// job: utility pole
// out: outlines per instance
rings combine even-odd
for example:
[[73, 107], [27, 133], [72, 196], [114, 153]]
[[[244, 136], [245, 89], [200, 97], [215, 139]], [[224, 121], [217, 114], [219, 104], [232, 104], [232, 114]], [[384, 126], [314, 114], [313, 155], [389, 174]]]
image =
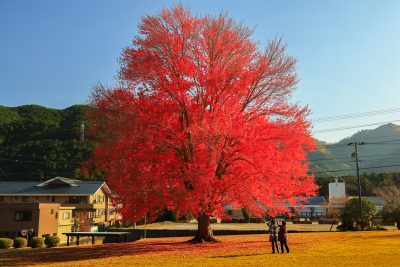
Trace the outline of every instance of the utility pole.
[[357, 175], [358, 183], [358, 191], [359, 209], [359, 217], [361, 229], [362, 231], [364, 230], [364, 226], [362, 212], [362, 208], [361, 189], [361, 183], [359, 169], [358, 149], [359, 144], [360, 145], [364, 145], [367, 143], [363, 142], [359, 142], [355, 141], [347, 144], [350, 145], [354, 145], [355, 149], [355, 151], [352, 155], [352, 156], [354, 155], [355, 156], [356, 164]]

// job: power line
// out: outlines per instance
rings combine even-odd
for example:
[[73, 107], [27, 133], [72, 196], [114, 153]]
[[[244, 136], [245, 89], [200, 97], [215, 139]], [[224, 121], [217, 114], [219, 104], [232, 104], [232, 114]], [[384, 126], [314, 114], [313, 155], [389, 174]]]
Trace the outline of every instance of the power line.
[[391, 123], [395, 122], [399, 122], [400, 120], [392, 120], [394, 121], [379, 122], [375, 123], [367, 124], [352, 126], [341, 127], [335, 128], [324, 129], [317, 131], [312, 132], [315, 133], [322, 133], [327, 132], [338, 131], [350, 129], [365, 127], [369, 126], [373, 126], [378, 125]]
[[[392, 165], [386, 165], [370, 167], [360, 168], [360, 170], [375, 169], [379, 168], [394, 167], [400, 167], [400, 164], [396, 164]], [[343, 172], [356, 171], [356, 169], [347, 169], [345, 170], [341, 170], [325, 171], [317, 171], [313, 173], [324, 173], [339, 172]]]
[[392, 113], [396, 113], [400, 112], [400, 108], [392, 108], [390, 109], [386, 109], [373, 111], [357, 113], [344, 114], [340, 115], [328, 116], [322, 117], [318, 117], [314, 119], [311, 119], [311, 121], [316, 122], [325, 122], [337, 120], [341, 120], [357, 118], [364, 117], [382, 115]]
[[[377, 145], [384, 144], [391, 144], [400, 142], [400, 139], [395, 139], [397, 140], [387, 140], [375, 142], [365, 142], [365, 144]], [[338, 145], [332, 144], [334, 145], [318, 146], [314, 147], [317, 149], [332, 148], [343, 147], [347, 147], [347, 144], [336, 144]]]
[[380, 154], [378, 155], [372, 155], [360, 156], [360, 158], [367, 157], [371, 157], [386, 156], [400, 156], [400, 154]]
[[[361, 164], [362, 163], [364, 162], [379, 161], [385, 161], [397, 159], [400, 160], [400, 158], [398, 157], [394, 157], [390, 158], [375, 159], [365, 160], [360, 159]], [[334, 164], [348, 164], [354, 162], [354, 160], [349, 160], [351, 161], [343, 162], [345, 161], [339, 162], [334, 162]], [[328, 166], [329, 165], [333, 163], [319, 163], [318, 165]]]
[[400, 142], [400, 140], [398, 139], [396, 140], [388, 140], [384, 141], [372, 142], [365, 143], [368, 144], [372, 145], [383, 144], [388, 144]]
[[[389, 138], [394, 137], [399, 137], [399, 134], [391, 134], [393, 135], [388, 135], [376, 137], [365, 137], [361, 138], [365, 141], [365, 140], [374, 139], [388, 138], [391, 137]], [[350, 137], [343, 139], [341, 142], [345, 142], [343, 140], [349, 140], [352, 138]]]
[[309, 159], [310, 162], [323, 161], [337, 160], [340, 159], [351, 159], [351, 157], [341, 157], [337, 158], [323, 159], [316, 159], [312, 160], [314, 159]]
[[331, 144], [333, 145], [328, 144], [326, 145], [318, 146], [314, 147], [317, 149], [320, 148], [320, 149], [324, 148], [328, 148], [343, 147], [347, 147], [347, 145], [345, 144]]

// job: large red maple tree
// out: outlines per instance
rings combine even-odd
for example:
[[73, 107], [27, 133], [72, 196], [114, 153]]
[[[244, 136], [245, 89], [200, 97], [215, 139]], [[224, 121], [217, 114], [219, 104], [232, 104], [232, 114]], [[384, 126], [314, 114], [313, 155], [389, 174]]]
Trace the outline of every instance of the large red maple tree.
[[314, 195], [316, 188], [313, 177], [308, 174], [307, 152], [313, 149], [314, 143], [310, 133], [310, 125], [306, 118], [308, 110], [290, 102], [290, 97], [297, 82], [295, 70], [296, 59], [286, 54], [286, 45], [279, 39], [272, 40], [262, 52], [251, 38], [252, 31], [244, 25], [237, 23], [225, 14], [217, 16], [195, 16], [181, 6], [165, 9], [158, 15], [144, 17], [139, 26], [139, 34], [134, 38], [132, 46], [125, 48], [121, 57], [120, 88], [96, 88], [91, 99], [93, 130], [100, 141], [93, 154], [94, 163], [104, 172], [109, 184], [116, 192], [115, 201], [123, 205], [121, 211], [126, 220], [137, 221], [146, 213], [156, 216], [157, 212], [167, 209], [176, 210], [180, 215], [190, 214], [198, 219], [197, 241], [213, 241], [213, 236], [210, 227], [210, 216], [225, 217], [224, 205], [248, 208], [254, 214], [260, 216], [285, 211], [284, 200], [294, 204], [303, 196]]

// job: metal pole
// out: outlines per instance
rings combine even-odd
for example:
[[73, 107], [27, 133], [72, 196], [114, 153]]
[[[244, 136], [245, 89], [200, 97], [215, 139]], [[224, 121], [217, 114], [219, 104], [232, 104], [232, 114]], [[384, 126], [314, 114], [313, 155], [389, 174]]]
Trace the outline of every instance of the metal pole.
[[358, 152], [358, 142], [355, 142], [355, 146], [356, 160], [357, 173], [358, 183], [358, 189], [359, 207], [359, 213], [360, 218], [361, 230], [364, 230], [363, 218], [362, 213], [362, 207], [361, 190], [361, 183], [359, 171], [359, 167]]
[[362, 213], [362, 209], [361, 186], [361, 182], [359, 170], [358, 148], [358, 145], [363, 145], [366, 143], [364, 142], [358, 142], [356, 141], [352, 143], [347, 144], [350, 145], [354, 144], [355, 148], [356, 167], [357, 172], [358, 186], [358, 194], [359, 214], [359, 218], [361, 229], [362, 230], [364, 230], [364, 226]]

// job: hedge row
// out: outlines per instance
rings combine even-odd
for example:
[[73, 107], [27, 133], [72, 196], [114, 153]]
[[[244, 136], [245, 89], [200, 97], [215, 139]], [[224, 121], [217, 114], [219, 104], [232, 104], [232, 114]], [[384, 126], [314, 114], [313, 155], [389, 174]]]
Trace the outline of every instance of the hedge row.
[[18, 237], [14, 239], [14, 248], [23, 248], [27, 246], [27, 239], [22, 237]]
[[[32, 248], [39, 248], [44, 247], [45, 244], [48, 247], [54, 247], [58, 246], [60, 242], [60, 238], [56, 236], [48, 236], [44, 239], [41, 237], [33, 237], [33, 238], [29, 240], [29, 246]], [[15, 240], [8, 238], [0, 238], [0, 249], [8, 249], [12, 247], [17, 248], [22, 248], [26, 247], [28, 242], [26, 238], [20, 237], [18, 237], [14, 239]]]
[[0, 238], [0, 249], [8, 249], [12, 247], [14, 242], [12, 239], [6, 238]]

